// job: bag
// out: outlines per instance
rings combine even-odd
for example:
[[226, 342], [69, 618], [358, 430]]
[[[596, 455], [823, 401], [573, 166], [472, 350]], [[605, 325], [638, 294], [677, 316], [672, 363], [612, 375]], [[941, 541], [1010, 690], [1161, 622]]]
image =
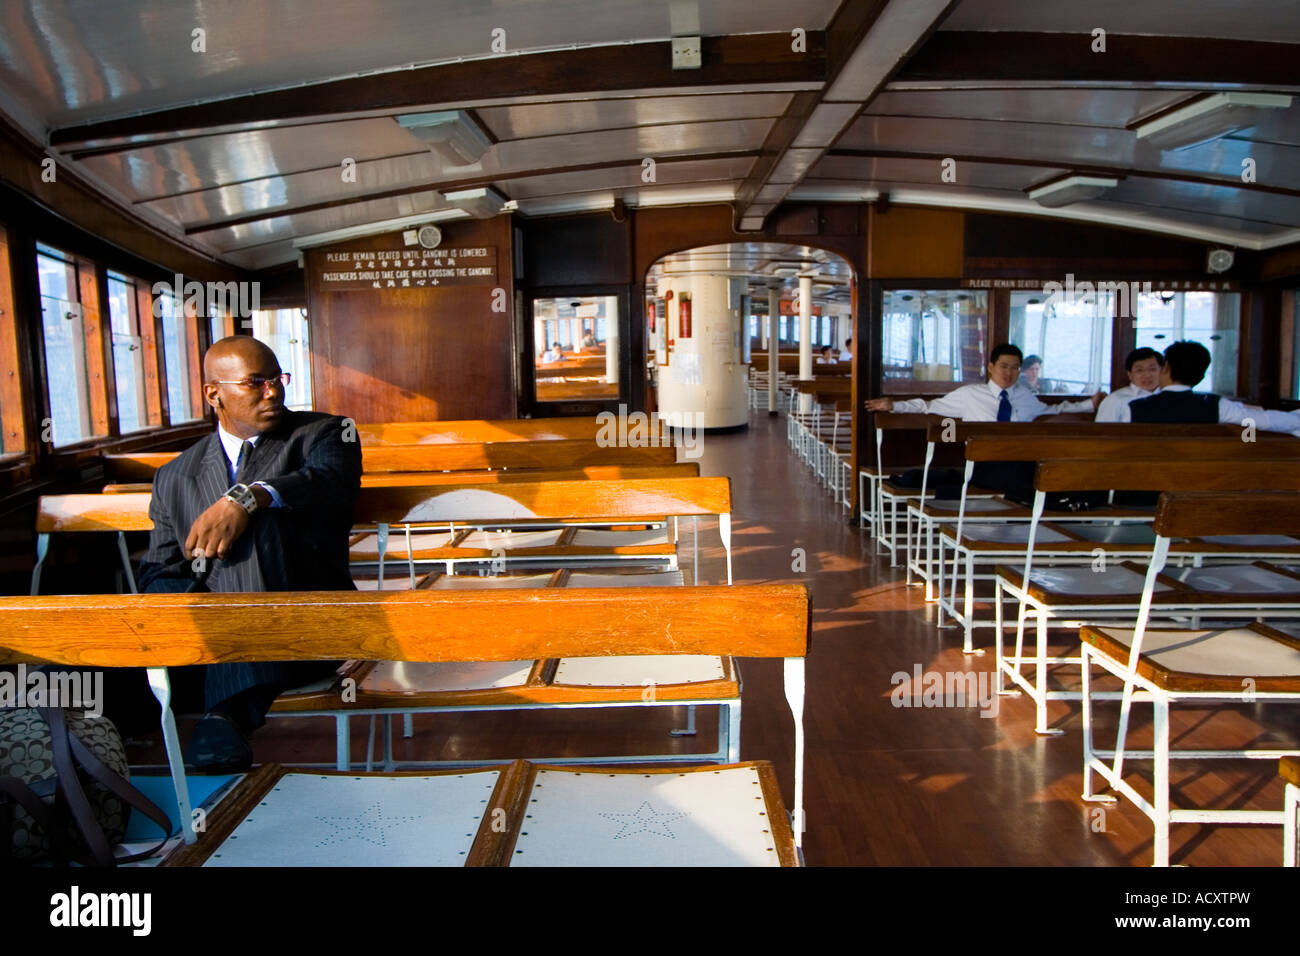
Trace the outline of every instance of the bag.
[[[55, 708], [0, 709], [0, 862], [33, 861], [52, 856], [59, 862], [109, 866], [153, 855], [168, 839], [172, 827], [168, 816], [127, 781], [128, 767], [123, 742], [115, 726], [106, 718], [87, 719], [80, 711]], [[131, 808], [138, 809], [162, 828], [163, 839], [149, 851], [116, 859], [111, 848], [123, 840]]]

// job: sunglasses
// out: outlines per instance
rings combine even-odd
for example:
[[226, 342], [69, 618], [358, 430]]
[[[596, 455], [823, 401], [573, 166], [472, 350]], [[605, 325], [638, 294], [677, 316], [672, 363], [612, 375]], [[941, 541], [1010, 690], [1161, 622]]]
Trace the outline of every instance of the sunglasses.
[[291, 379], [291, 372], [282, 372], [277, 375], [269, 378], [258, 376], [251, 376], [245, 379], [236, 381], [218, 380], [210, 384], [227, 385], [236, 385], [248, 389], [260, 392], [268, 385], [278, 386], [283, 388], [289, 386]]

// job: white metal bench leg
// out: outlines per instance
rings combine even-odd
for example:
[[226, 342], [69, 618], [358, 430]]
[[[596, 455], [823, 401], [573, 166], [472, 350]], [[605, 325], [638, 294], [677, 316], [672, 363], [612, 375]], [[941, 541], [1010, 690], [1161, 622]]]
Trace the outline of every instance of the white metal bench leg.
[[414, 736], [413, 721], [413, 714], [408, 712], [403, 714], [403, 737], [408, 740]]
[[117, 537], [117, 541], [119, 553], [121, 560], [129, 593], [134, 594], [138, 593], [136, 581], [131, 563], [124, 532], [118, 532]]
[[805, 658], [784, 658], [784, 691], [794, 718], [795, 738], [795, 771], [794, 808], [792, 818], [792, 827], [796, 847], [802, 848], [802, 835], [805, 829], [804, 810], [804, 778], [805, 744], [803, 717], [805, 690]]
[[696, 736], [696, 705], [688, 705], [687, 710], [687, 720], [686, 727], [670, 731], [671, 736]]
[[[741, 700], [737, 699], [719, 708], [719, 728], [720, 740], [725, 739], [726, 762], [734, 764], [740, 761]], [[719, 750], [724, 748], [720, 743]]]
[[1300, 787], [1288, 782], [1285, 789], [1284, 806], [1284, 855], [1283, 866], [1288, 867], [1295, 867], [1300, 866], [1300, 849], [1297, 845], [1297, 831], [1300, 827]]
[[44, 562], [48, 553], [51, 536], [47, 533], [37, 534], [36, 545], [37, 560], [32, 573], [30, 594], [34, 596], [39, 594], [41, 575]]
[[1169, 864], [1170, 795], [1169, 790], [1170, 762], [1169, 731], [1169, 699], [1159, 694], [1154, 700], [1154, 789], [1152, 806], [1155, 828], [1153, 846], [1154, 853], [1153, 866], [1166, 868]]
[[346, 771], [350, 769], [350, 719], [348, 713], [336, 713], [335, 717], [336, 723], [336, 769], [340, 771]]
[[179, 811], [181, 833], [185, 843], [195, 844], [197, 837], [185, 773], [184, 763], [174, 716], [171, 707], [171, 689], [167, 668], [148, 668], [149, 685], [160, 705], [160, 720], [166, 753]]

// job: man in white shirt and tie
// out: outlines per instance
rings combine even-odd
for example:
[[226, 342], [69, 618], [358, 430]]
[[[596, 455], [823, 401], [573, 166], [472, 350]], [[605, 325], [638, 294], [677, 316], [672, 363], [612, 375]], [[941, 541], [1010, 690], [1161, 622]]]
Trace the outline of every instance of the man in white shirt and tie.
[[1100, 390], [1087, 399], [1050, 405], [1041, 402], [1033, 392], [1019, 380], [1023, 354], [1019, 348], [1010, 344], [1000, 344], [993, 349], [987, 366], [988, 380], [984, 383], [965, 385], [948, 394], [928, 402], [921, 399], [897, 401], [887, 398], [868, 399], [864, 406], [871, 411], [890, 411], [948, 416], [965, 421], [982, 422], [1005, 421], [1032, 421], [1039, 416], [1069, 412], [1094, 412], [1105, 396]]
[[1159, 388], [1161, 369], [1164, 364], [1163, 356], [1153, 348], [1143, 347], [1131, 351], [1126, 358], [1125, 365], [1130, 384], [1108, 395], [1097, 409], [1095, 422], [1120, 422], [1122, 413], [1133, 400], [1150, 396]]

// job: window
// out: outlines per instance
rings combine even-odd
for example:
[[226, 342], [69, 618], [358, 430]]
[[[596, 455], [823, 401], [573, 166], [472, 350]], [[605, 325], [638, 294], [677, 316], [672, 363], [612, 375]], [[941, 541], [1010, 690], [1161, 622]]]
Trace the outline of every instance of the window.
[[1038, 293], [1011, 293], [1009, 341], [1021, 348], [1026, 358], [1036, 356], [1041, 360], [1036, 373], [1026, 361], [1022, 380], [1041, 393], [1090, 394], [1099, 389], [1108, 390], [1111, 382], [1111, 361], [1115, 306], [1113, 292], [1101, 291], [1087, 295], [1048, 297]]
[[197, 349], [192, 330], [195, 320], [185, 315], [183, 304], [178, 304], [170, 291], [162, 291], [154, 302], [161, 319], [169, 414], [171, 424], [192, 421], [202, 416], [194, 409], [197, 398], [193, 384], [198, 377]]
[[918, 381], [943, 386], [940, 390], [947, 391], [957, 383], [982, 381], [985, 372], [988, 319], [988, 294], [982, 291], [938, 290], [885, 290], [882, 302], [882, 373], [887, 385], [890, 379], [907, 381], [888, 391], [914, 390]]
[[[534, 365], [536, 396], [538, 402], [598, 398], [617, 398], [620, 393], [616, 336], [619, 322], [619, 298], [610, 294], [533, 299], [535, 360]], [[664, 321], [680, 322], [678, 307], [668, 309], [670, 318]], [[681, 332], [680, 326], [670, 330], [674, 333]], [[678, 334], [673, 334], [674, 341], [682, 337]], [[613, 362], [606, 359], [612, 352]]]
[[291, 372], [291, 382], [286, 390], [285, 403], [290, 409], [307, 410], [312, 409], [309, 335], [305, 309], [290, 308], [274, 310], [260, 310], [252, 313], [252, 335], [274, 350], [282, 370]]
[[1190, 340], [1199, 342], [1210, 350], [1212, 360], [1203, 382], [1194, 387], [1199, 391], [1228, 395], [1237, 394], [1237, 367], [1239, 328], [1240, 294], [1234, 293], [1164, 291], [1140, 294], [1137, 298], [1136, 317], [1136, 343], [1138, 347], [1148, 346], [1162, 351], [1175, 341]]
[[[93, 279], [84, 263], [80, 266], [68, 255], [39, 243], [37, 259], [47, 383], [53, 446], [65, 445], [108, 433], [106, 397], [102, 390], [104, 365], [99, 328], [97, 301], [81, 301], [81, 278]], [[94, 284], [90, 280], [88, 292], [94, 294]]]
[[149, 425], [145, 387], [145, 348], [138, 315], [138, 305], [135, 282], [123, 276], [109, 271], [107, 281], [118, 414], [119, 434], [125, 434], [138, 430]]

